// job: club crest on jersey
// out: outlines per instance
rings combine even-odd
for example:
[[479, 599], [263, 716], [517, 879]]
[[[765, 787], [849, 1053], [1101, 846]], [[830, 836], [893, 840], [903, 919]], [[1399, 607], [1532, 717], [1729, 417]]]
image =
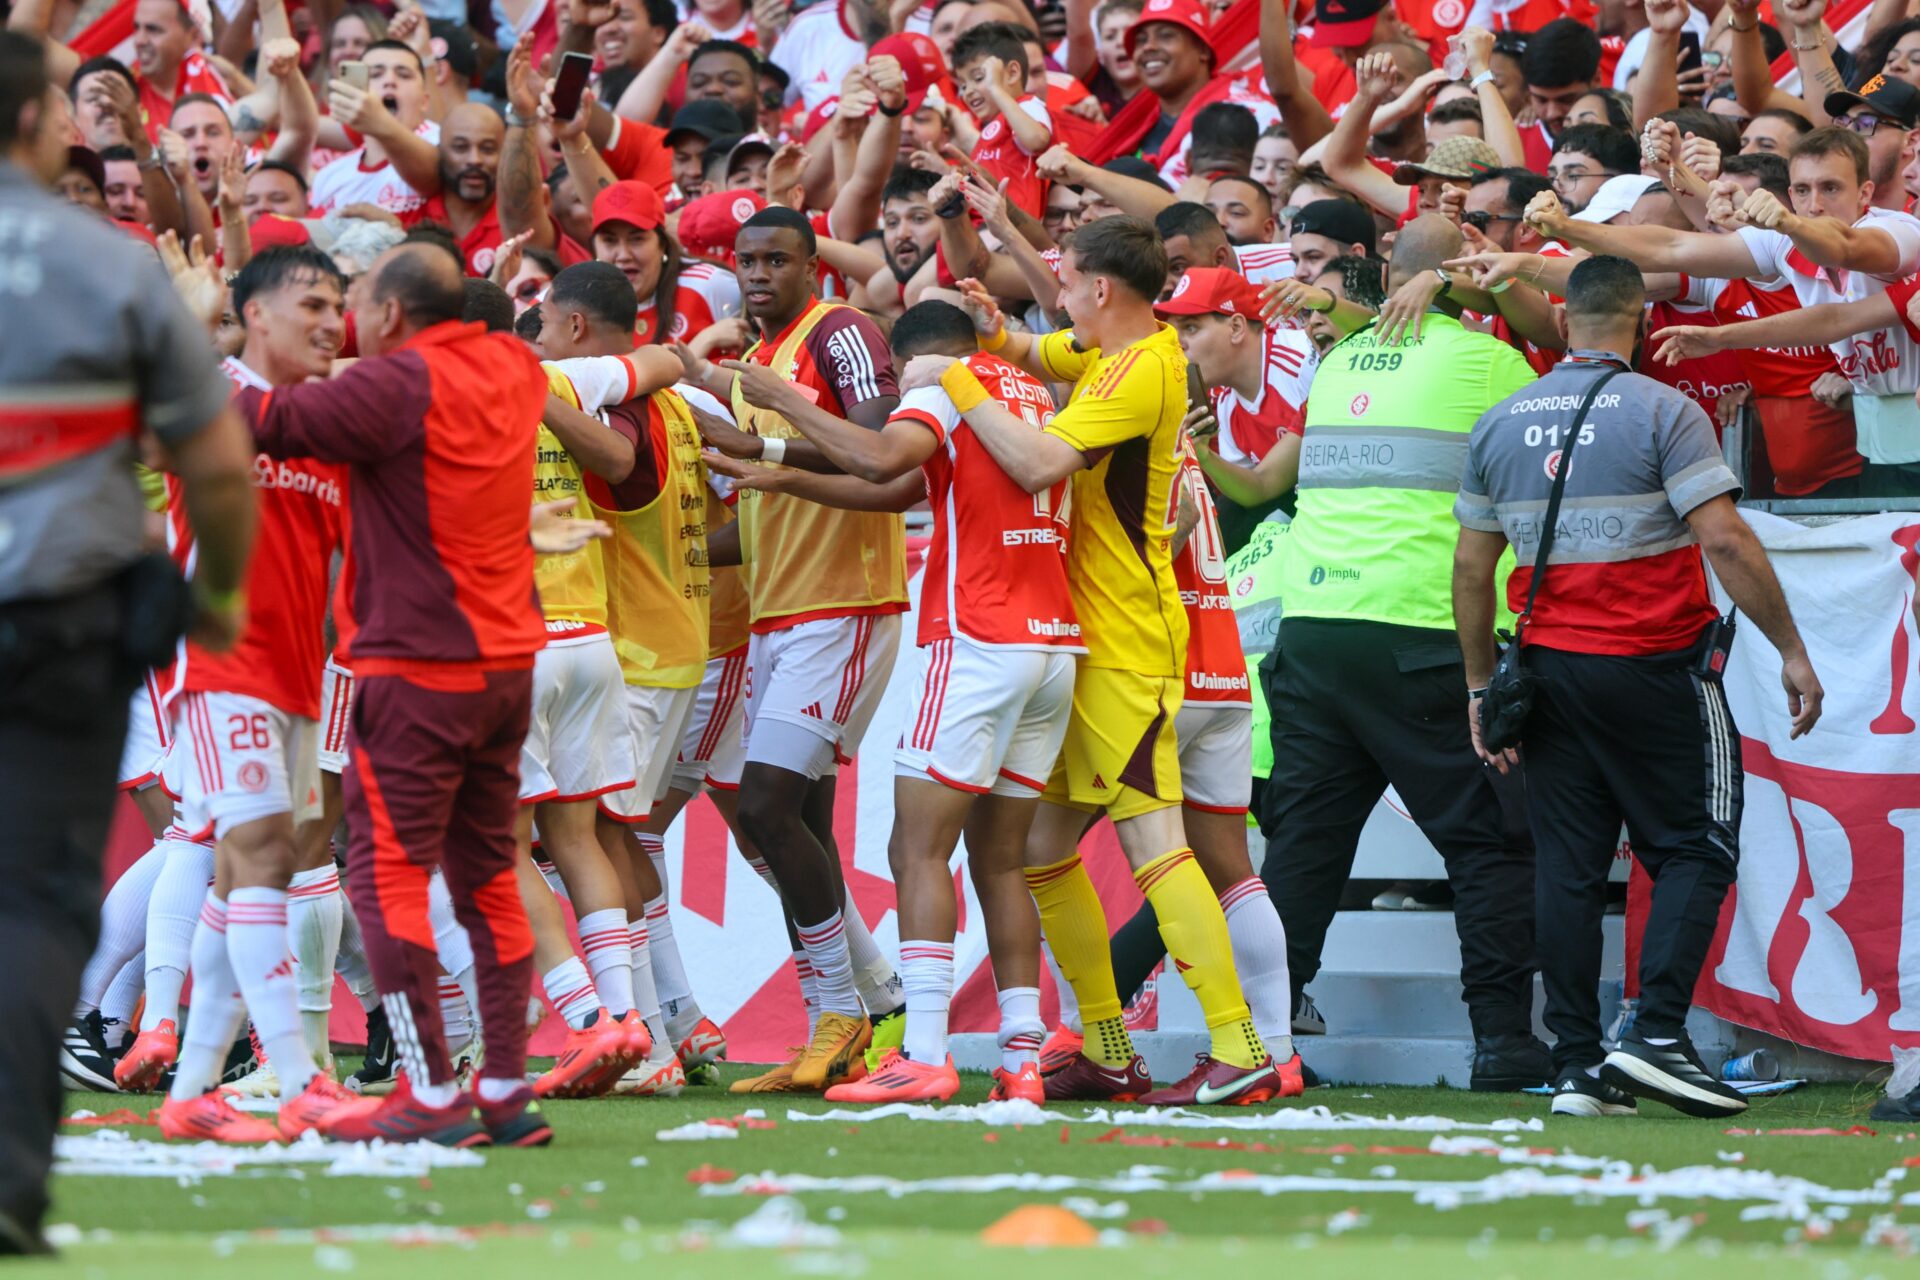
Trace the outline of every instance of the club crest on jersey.
[[1436, 25], [1446, 28], [1456, 28], [1463, 25], [1467, 18], [1466, 6], [1461, 0], [1436, 0], [1431, 12]]
[[1370, 406], [1370, 397], [1364, 392], [1353, 397], [1349, 406], [1350, 416], [1358, 417], [1364, 415]]
[[257, 794], [265, 791], [269, 781], [267, 768], [258, 760], [249, 760], [242, 763], [237, 773], [237, 779], [245, 790]]
[[1548, 478], [1553, 479], [1557, 477], [1564, 451], [1556, 449], [1547, 454], [1543, 461], [1543, 468]]

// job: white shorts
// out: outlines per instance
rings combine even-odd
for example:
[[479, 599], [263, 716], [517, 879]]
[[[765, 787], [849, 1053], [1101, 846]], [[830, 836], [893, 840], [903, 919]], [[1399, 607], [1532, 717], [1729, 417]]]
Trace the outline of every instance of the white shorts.
[[221, 692], [187, 692], [177, 702], [175, 759], [181, 784], [180, 824], [193, 839], [220, 838], [237, 825], [289, 812], [297, 823], [320, 815], [317, 757], [318, 722], [286, 713], [255, 697]]
[[584, 801], [634, 785], [636, 773], [632, 739], [624, 714], [624, 686], [620, 664], [610, 636], [600, 633], [548, 645], [536, 655], [533, 673], [531, 716], [521, 752], [521, 803]]
[[150, 787], [159, 781], [162, 764], [173, 737], [157, 674], [150, 668], [132, 696], [118, 779], [119, 789], [133, 791]]
[[853, 759], [885, 692], [899, 644], [903, 615], [895, 614], [822, 619], [751, 637], [749, 644], [745, 733], [745, 761], [775, 766], [817, 780]]
[[353, 689], [353, 676], [350, 670], [338, 664], [330, 654], [323, 669], [321, 704], [321, 726], [317, 757], [319, 771], [337, 775], [344, 773], [347, 762], [347, 739]]
[[1251, 801], [1252, 711], [1247, 704], [1186, 701], [1176, 715], [1175, 728], [1184, 804], [1199, 811], [1246, 815]]
[[927, 777], [966, 792], [1030, 798], [1039, 797], [1061, 751], [1071, 709], [1077, 656], [1070, 652], [987, 648], [961, 638], [936, 641], [919, 649], [918, 690], [895, 755], [895, 772], [900, 776]]
[[743, 759], [744, 693], [748, 659], [744, 650], [708, 660], [696, 698], [694, 708], [671, 775], [669, 789], [698, 795], [705, 786], [737, 791]]
[[674, 689], [651, 686], [625, 685], [625, 704], [636, 769], [634, 786], [601, 797], [600, 812], [628, 825], [646, 820], [655, 801], [664, 797], [671, 784], [671, 769], [695, 707], [699, 686]]

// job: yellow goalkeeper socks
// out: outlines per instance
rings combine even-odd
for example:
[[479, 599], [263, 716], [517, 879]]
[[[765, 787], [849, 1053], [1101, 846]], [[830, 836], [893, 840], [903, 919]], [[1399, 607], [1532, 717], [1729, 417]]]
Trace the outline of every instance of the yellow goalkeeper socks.
[[1077, 852], [1059, 863], [1024, 870], [1028, 886], [1037, 904], [1042, 928], [1059, 968], [1072, 987], [1080, 1006], [1086, 1057], [1101, 1065], [1119, 1068], [1130, 1064], [1135, 1053], [1121, 1018], [1121, 1007], [1111, 966], [1110, 941], [1104, 911]]
[[1189, 849], [1181, 848], [1162, 855], [1134, 872], [1136, 883], [1154, 909], [1169, 958], [1197, 998], [1212, 1037], [1212, 1056], [1221, 1061], [1240, 1068], [1253, 1068], [1269, 1056], [1254, 1027], [1233, 965], [1231, 943], [1219, 900]]

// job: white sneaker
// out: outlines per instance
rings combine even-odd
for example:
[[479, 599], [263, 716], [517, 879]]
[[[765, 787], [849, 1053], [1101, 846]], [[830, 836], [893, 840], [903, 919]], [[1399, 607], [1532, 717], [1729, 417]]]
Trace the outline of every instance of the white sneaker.
[[623, 1076], [610, 1092], [614, 1095], [676, 1097], [685, 1089], [687, 1081], [683, 1065], [670, 1045], [655, 1044], [649, 1056]]
[[249, 1073], [227, 1087], [240, 1096], [252, 1098], [278, 1098], [280, 1090], [277, 1072], [271, 1062], [263, 1062]]

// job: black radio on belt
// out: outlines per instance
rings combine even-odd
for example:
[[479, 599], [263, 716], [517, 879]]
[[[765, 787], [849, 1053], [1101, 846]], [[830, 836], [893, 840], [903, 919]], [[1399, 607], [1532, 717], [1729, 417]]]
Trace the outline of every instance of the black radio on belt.
[[1699, 646], [1699, 652], [1692, 667], [1694, 674], [1704, 679], [1718, 681], [1723, 678], [1735, 637], [1737, 609], [1725, 616], [1717, 618], [1703, 631]]

